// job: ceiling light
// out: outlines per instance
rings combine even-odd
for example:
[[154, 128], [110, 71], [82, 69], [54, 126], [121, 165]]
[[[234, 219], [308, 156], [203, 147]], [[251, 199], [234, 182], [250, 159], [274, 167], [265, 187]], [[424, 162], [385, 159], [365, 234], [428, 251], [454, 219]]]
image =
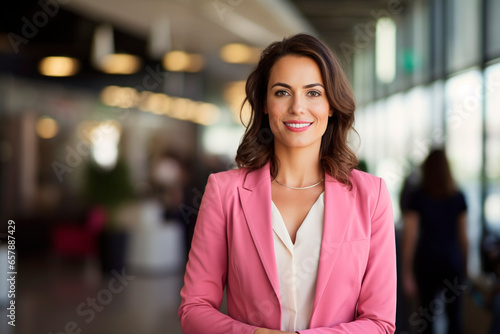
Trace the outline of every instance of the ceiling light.
[[204, 125], [211, 125], [216, 123], [220, 117], [220, 112], [219, 108], [215, 105], [210, 103], [200, 103], [197, 108], [196, 113], [192, 121], [199, 124]]
[[198, 72], [202, 70], [204, 66], [204, 58], [202, 55], [196, 54], [190, 54], [190, 64], [188, 68], [185, 70], [188, 72]]
[[260, 55], [260, 51], [257, 49], [244, 44], [238, 43], [232, 43], [224, 46], [220, 51], [220, 55], [221, 59], [228, 63], [241, 64], [254, 64], [258, 62]]
[[39, 137], [46, 139], [48, 139], [52, 138], [56, 136], [58, 132], [58, 124], [53, 118], [46, 116], [44, 116], [39, 118], [36, 124], [36, 131]]
[[163, 67], [169, 71], [180, 72], [198, 72], [202, 70], [204, 65], [204, 59], [202, 55], [196, 54], [190, 54], [183, 51], [173, 51], [166, 53], [163, 59]]
[[77, 73], [80, 66], [80, 62], [77, 59], [68, 57], [45, 57], [40, 61], [39, 66], [39, 72], [43, 75], [47, 76], [62, 77], [75, 75]]
[[167, 115], [169, 113], [172, 100], [170, 97], [165, 94], [161, 93], [153, 93], [148, 95], [146, 99], [139, 105], [139, 108], [144, 111], [148, 111], [157, 114], [163, 114]]
[[224, 88], [223, 97], [231, 112], [234, 120], [236, 123], [245, 125], [249, 124], [251, 114], [251, 110], [250, 105], [247, 100], [243, 106], [246, 95], [245, 89], [246, 81], [229, 82]]
[[118, 145], [120, 140], [121, 130], [119, 123], [113, 120], [109, 120], [100, 123], [91, 130], [92, 156], [95, 162], [102, 168], [109, 170], [114, 168], [118, 159]]
[[394, 80], [396, 73], [396, 26], [394, 20], [385, 17], [378, 20], [376, 26], [376, 39], [375, 43], [376, 55], [376, 74], [379, 80], [383, 83], [390, 83]]
[[194, 115], [194, 110], [196, 106], [196, 102], [186, 98], [175, 98], [173, 102], [172, 110], [171, 111], [170, 116], [179, 119], [183, 120], [187, 120], [191, 119]]
[[108, 86], [103, 89], [101, 93], [101, 101], [106, 105], [114, 107], [127, 108], [131, 108], [135, 107], [138, 97], [138, 92], [134, 88], [128, 87]]
[[110, 74], [131, 74], [135, 73], [139, 71], [142, 63], [141, 59], [137, 56], [128, 54], [110, 54], [103, 57], [100, 69], [104, 72]]

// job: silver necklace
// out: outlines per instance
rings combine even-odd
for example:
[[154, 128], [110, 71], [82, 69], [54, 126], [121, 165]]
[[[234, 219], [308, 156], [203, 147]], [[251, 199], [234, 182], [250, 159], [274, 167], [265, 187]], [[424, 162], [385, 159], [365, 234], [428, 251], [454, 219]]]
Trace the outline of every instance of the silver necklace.
[[280, 185], [291, 189], [298, 190], [303, 190], [312, 188], [318, 185], [322, 182], [323, 182], [324, 178], [323, 177], [320, 181], [312, 185], [304, 187], [292, 187], [287, 185], [280, 182], [276, 179], [274, 180]]

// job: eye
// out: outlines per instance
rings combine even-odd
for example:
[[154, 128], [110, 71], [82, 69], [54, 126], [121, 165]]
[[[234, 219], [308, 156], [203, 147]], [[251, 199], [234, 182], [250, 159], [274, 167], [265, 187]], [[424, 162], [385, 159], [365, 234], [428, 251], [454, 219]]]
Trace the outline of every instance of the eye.
[[318, 97], [322, 94], [318, 91], [314, 90], [310, 91], [307, 94], [308, 96], [313, 97]]
[[276, 91], [275, 94], [276, 96], [280, 97], [289, 95], [289, 93], [288, 92], [283, 90], [278, 90], [280, 91]]

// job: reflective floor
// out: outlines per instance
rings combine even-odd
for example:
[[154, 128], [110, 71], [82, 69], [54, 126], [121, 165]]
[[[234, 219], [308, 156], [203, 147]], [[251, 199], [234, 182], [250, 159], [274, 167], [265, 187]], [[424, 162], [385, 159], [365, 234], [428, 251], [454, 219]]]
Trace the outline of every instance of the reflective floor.
[[[60, 334], [86, 333], [91, 334], [137, 334], [182, 333], [177, 315], [177, 311], [180, 301], [179, 292], [182, 286], [182, 273], [175, 273], [156, 276], [132, 275], [126, 271], [106, 277], [102, 275], [96, 262], [90, 261], [71, 262], [43, 256], [26, 259], [20, 258], [17, 280], [18, 290], [16, 301], [16, 327], [14, 328], [2, 321], [0, 325], [0, 333], [32, 334], [37, 333]], [[2, 320], [6, 318], [6, 308], [2, 305], [0, 316]]]
[[[18, 260], [19, 265], [16, 286], [16, 327], [11, 327], [6, 323], [6, 304], [0, 306], [0, 334], [163, 334], [182, 334], [177, 314], [180, 298], [179, 294], [183, 281], [183, 273], [178, 272], [158, 275], [147, 275], [127, 272], [127, 270], [107, 276], [102, 275], [97, 262], [89, 260], [73, 261], [58, 259], [47, 255], [26, 257], [20, 256]], [[464, 304], [464, 333], [487, 334], [491, 316], [486, 310], [478, 309], [470, 297], [465, 293]], [[400, 327], [395, 331], [399, 334], [418, 333], [418, 327], [411, 326], [409, 314], [401, 314]], [[446, 333], [446, 320], [438, 316], [432, 323], [438, 333]], [[227, 309], [223, 304], [222, 309]]]

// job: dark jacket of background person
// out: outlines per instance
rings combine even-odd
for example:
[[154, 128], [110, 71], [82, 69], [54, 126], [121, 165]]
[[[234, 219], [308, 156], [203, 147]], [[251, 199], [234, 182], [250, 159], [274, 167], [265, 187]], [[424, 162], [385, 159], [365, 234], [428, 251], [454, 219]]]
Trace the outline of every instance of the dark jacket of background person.
[[463, 193], [456, 188], [444, 150], [433, 150], [427, 158], [422, 167], [422, 181], [420, 186], [411, 194], [405, 214], [405, 225], [403, 247], [403, 285], [406, 293], [411, 297], [418, 297], [420, 307], [429, 309], [435, 313], [425, 317], [421, 314], [422, 318], [414, 321], [419, 333], [432, 333], [433, 326], [432, 321], [437, 313], [445, 310], [448, 317], [448, 333], [462, 333], [461, 312], [461, 304], [460, 295], [455, 294], [449, 287], [460, 283], [466, 275], [467, 270], [466, 203]]

